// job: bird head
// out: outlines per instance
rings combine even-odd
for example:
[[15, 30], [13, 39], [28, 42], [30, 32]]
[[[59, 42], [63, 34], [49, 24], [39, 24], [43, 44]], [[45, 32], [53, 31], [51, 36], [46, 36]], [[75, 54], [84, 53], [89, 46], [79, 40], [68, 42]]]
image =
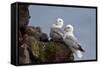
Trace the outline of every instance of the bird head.
[[54, 28], [62, 28], [63, 27], [63, 23], [64, 23], [63, 19], [59, 18], [55, 21], [57, 22], [54, 24], [53, 25]]
[[73, 32], [74, 30], [73, 26], [69, 24], [70, 25], [66, 25], [66, 27], [64, 29], [65, 32]]
[[62, 27], [64, 22], [63, 19], [59, 18], [58, 18], [56, 22], [56, 26], [57, 25]]

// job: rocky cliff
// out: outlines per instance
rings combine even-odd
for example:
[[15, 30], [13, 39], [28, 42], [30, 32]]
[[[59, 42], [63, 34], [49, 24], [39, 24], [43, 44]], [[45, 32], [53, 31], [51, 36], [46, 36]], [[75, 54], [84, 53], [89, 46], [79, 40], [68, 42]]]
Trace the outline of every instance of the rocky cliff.
[[48, 35], [42, 31], [40, 27], [32, 26], [28, 26], [30, 17], [28, 7], [30, 6], [28, 5], [19, 5], [19, 30], [18, 28], [19, 36], [19, 45], [18, 43], [19, 51], [19, 64], [24, 64], [31, 63], [35, 64], [38, 63], [36, 64], [41, 63], [51, 63], [60, 62], [64, 62], [73, 61], [74, 59], [73, 55], [72, 57], [72, 53], [71, 50], [67, 47], [69, 46], [65, 45], [63, 41], [57, 42], [59, 41], [52, 41], [48, 40]]

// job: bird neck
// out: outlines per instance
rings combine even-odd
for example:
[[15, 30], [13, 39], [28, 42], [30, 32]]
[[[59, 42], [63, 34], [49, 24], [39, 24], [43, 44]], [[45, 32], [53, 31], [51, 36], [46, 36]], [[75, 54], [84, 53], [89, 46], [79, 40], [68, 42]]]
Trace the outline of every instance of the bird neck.
[[53, 24], [52, 28], [62, 28], [62, 26], [61, 25], [57, 25]]
[[66, 39], [66, 36], [74, 36], [73, 32], [65, 32], [63, 36], [63, 39]]
[[65, 34], [69, 35], [73, 35], [73, 32], [65, 32]]

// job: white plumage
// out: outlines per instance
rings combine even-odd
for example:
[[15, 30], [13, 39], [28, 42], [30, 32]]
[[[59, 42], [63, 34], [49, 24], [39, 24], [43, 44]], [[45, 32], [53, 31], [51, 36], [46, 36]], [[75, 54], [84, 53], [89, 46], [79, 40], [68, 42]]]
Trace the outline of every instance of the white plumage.
[[78, 58], [82, 58], [83, 54], [82, 56], [82, 52], [84, 52], [84, 51], [80, 45], [80, 44], [77, 39], [74, 35], [73, 33], [74, 29], [72, 25], [66, 25], [65, 29], [64, 27], [64, 32], [63, 39], [66, 45], [70, 46], [69, 47], [72, 51], [74, 56], [77, 56]]
[[52, 40], [61, 40], [63, 35], [63, 31], [61, 30], [63, 26], [64, 21], [62, 20], [64, 19], [58, 18], [55, 24], [53, 24], [51, 29], [50, 32], [50, 36]]

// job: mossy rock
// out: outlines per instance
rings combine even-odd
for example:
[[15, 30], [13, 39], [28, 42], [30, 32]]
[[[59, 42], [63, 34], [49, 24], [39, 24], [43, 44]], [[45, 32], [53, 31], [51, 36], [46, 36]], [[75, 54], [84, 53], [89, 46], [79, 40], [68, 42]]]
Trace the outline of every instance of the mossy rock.
[[39, 45], [35, 42], [33, 43], [32, 44], [31, 49], [33, 56], [37, 57], [38, 59], [39, 55], [39, 52], [40, 54], [39, 49]]
[[36, 57], [38, 61], [43, 63], [44, 61], [44, 63], [47, 62], [53, 62], [51, 63], [56, 62], [62, 62], [69, 61], [73, 61], [72, 54], [71, 50], [64, 44], [59, 42], [39, 42], [35, 43], [32, 43], [32, 50], [31, 48], [33, 56], [35, 56]]

